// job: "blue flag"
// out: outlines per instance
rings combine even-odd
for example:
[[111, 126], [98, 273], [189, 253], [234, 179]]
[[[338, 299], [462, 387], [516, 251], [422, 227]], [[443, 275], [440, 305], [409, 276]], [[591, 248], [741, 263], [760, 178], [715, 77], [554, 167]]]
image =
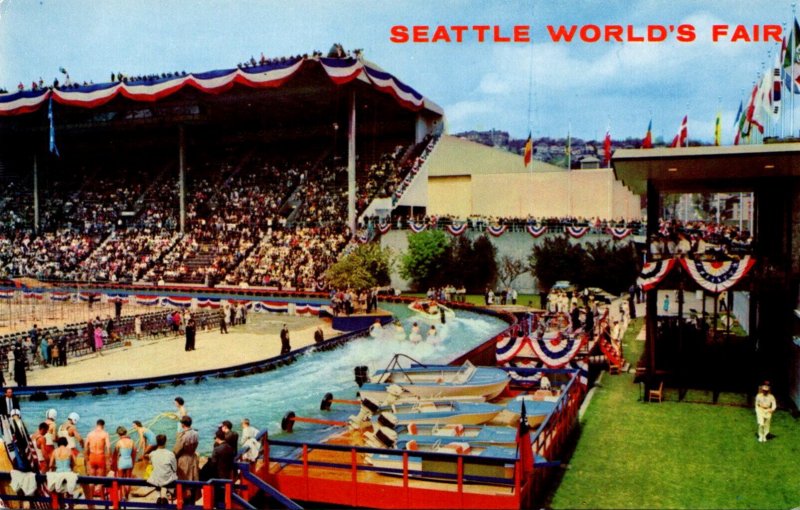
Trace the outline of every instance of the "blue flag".
[[49, 101], [48, 113], [49, 125], [49, 151], [59, 157], [60, 155], [55, 143], [55, 134], [53, 116], [53, 107], [52, 109], [53, 102], [51, 97]]

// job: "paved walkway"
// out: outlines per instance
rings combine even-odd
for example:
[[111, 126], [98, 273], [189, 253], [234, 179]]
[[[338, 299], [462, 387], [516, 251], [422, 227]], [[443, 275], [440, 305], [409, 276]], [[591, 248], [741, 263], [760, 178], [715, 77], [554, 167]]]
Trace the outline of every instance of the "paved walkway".
[[131, 346], [112, 349], [101, 355], [96, 354], [69, 360], [67, 366], [32, 370], [28, 375], [28, 386], [69, 384], [163, 376], [212, 369], [220, 369], [269, 358], [279, 355], [281, 347], [279, 334], [284, 322], [289, 329], [292, 348], [296, 349], [314, 343], [313, 335], [318, 325], [322, 325], [325, 338], [331, 338], [339, 333], [331, 328], [329, 323], [313, 317], [303, 317], [250, 314], [247, 325], [229, 328], [229, 334], [220, 334], [218, 329], [197, 332], [196, 350], [189, 352], [184, 351], [184, 337], [171, 337], [154, 340], [132, 340]]

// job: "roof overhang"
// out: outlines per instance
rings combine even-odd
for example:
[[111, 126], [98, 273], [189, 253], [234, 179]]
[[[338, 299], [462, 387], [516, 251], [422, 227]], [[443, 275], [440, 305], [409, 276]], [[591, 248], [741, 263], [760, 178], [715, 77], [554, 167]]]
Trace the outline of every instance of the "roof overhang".
[[646, 195], [648, 180], [661, 192], [749, 191], [760, 181], [777, 177], [800, 177], [800, 142], [756, 145], [641, 149], [619, 149], [612, 155], [612, 163], [616, 178], [636, 194]]

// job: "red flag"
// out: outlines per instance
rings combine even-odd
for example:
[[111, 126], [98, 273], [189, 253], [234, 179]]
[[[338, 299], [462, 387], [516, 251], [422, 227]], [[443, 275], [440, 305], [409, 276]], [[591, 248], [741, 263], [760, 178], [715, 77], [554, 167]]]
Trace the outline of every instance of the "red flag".
[[647, 130], [646, 134], [642, 142], [642, 148], [644, 149], [651, 148], [653, 147], [652, 142], [652, 134], [651, 132], [652, 120], [650, 120]]
[[611, 141], [610, 128], [608, 128], [605, 136], [604, 143], [604, 157], [606, 165], [609, 166], [611, 157], [612, 149]]
[[751, 126], [755, 126], [762, 135], [764, 131], [763, 125], [755, 118], [755, 112], [758, 92], [759, 88], [759, 84], [755, 84], [753, 89], [750, 100], [747, 107], [746, 112], [746, 119]]
[[688, 138], [688, 116], [685, 116], [682, 121], [678, 134], [674, 138], [671, 144], [671, 147], [681, 147], [685, 146]]
[[525, 144], [524, 149], [524, 164], [526, 168], [531, 164], [532, 158], [532, 137], [529, 131], [529, 135]]

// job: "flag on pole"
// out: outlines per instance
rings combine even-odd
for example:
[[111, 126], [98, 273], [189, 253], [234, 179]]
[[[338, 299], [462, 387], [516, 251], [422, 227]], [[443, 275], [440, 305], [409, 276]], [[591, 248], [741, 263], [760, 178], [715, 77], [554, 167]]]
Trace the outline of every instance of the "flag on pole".
[[743, 102], [744, 101], [740, 100], [740, 104], [737, 113], [735, 117], [734, 126], [735, 133], [734, 140], [734, 145], [738, 145], [740, 141], [742, 133], [744, 117], [743, 114]]
[[743, 135], [748, 135], [752, 127], [755, 125], [759, 132], [763, 134], [764, 130], [763, 126], [756, 117], [756, 104], [758, 101], [759, 84], [755, 84], [753, 88], [749, 102], [747, 107], [745, 116], [748, 124], [747, 133], [743, 133]]
[[610, 126], [609, 126], [605, 135], [604, 144], [604, 156], [605, 162], [607, 167], [610, 167], [610, 162], [612, 150], [612, 147], [610, 131]]
[[771, 112], [774, 120], [778, 120], [780, 116], [782, 91], [781, 68], [781, 55], [776, 55], [776, 61], [772, 69], [772, 90], [770, 100]]
[[653, 147], [652, 142], [652, 119], [648, 122], [648, 126], [646, 134], [642, 142], [642, 148], [645, 149], [651, 148]]
[[524, 149], [524, 155], [523, 153], [525, 167], [527, 167], [531, 164], [532, 160], [532, 155], [533, 151], [531, 134], [529, 131], [529, 135], [525, 144]]
[[714, 146], [721, 146], [721, 112], [718, 112], [715, 123]]
[[683, 118], [678, 134], [674, 138], [671, 144], [671, 147], [681, 147], [686, 146], [688, 139], [688, 115]]
[[568, 129], [568, 134], [566, 142], [565, 152], [566, 160], [566, 166], [568, 170], [571, 170], [571, 133]]
[[50, 97], [48, 108], [49, 130], [49, 148], [50, 152], [54, 154], [58, 157], [60, 155], [55, 142], [55, 135], [52, 103], [53, 105], [52, 97]]
[[800, 64], [797, 63], [798, 35], [800, 32], [800, 26], [795, 18], [794, 23], [794, 27], [792, 31], [789, 35], [789, 39], [786, 45], [782, 67], [783, 80], [786, 86], [792, 93], [796, 94], [800, 93]]

